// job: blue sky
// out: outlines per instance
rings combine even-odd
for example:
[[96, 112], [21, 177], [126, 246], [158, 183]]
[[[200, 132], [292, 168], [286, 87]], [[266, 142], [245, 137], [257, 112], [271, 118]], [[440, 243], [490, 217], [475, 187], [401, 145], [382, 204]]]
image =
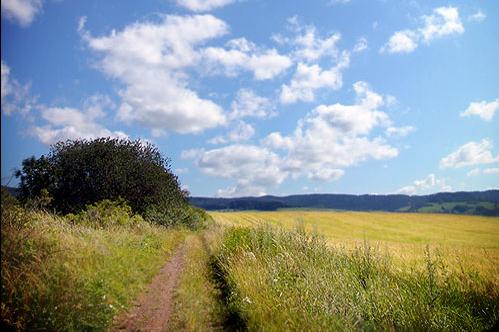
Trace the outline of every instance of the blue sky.
[[183, 185], [195, 196], [235, 196], [323, 192], [346, 193], [394, 193], [423, 194], [442, 191], [481, 190], [499, 187], [499, 4], [495, 1], [404, 1], [316, 0], [312, 1], [218, 0], [86, 1], [3, 0], [1, 28], [2, 91], [1, 134], [2, 185], [6, 183], [24, 158], [48, 153], [49, 146], [58, 140], [107, 136], [138, 138], [153, 141], [170, 160]]

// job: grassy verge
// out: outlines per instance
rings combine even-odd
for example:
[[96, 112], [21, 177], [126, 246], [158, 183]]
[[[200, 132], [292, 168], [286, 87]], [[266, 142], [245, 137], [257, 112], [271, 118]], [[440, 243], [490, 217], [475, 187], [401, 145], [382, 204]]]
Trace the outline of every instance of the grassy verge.
[[228, 231], [224, 236], [218, 259], [218, 264], [230, 289], [230, 306], [236, 308], [250, 330], [280, 331], [325, 330], [355, 330], [374, 329], [391, 330], [395, 329], [424, 330], [483, 330], [491, 327], [499, 318], [499, 290], [496, 284], [481, 277], [479, 273], [464, 269], [458, 272], [447, 269], [442, 261], [427, 249], [424, 270], [418, 267], [402, 269], [394, 263], [389, 255], [378, 251], [367, 243], [352, 250], [332, 247], [321, 238], [301, 230], [295, 231], [259, 227], [255, 228], [235, 228]]
[[17, 207], [2, 209], [1, 230], [2, 234], [1, 241], [2, 266], [1, 313], [3, 324], [17, 330], [104, 330], [111, 322], [114, 316], [128, 307], [131, 302], [159, 270], [172, 251], [185, 237], [186, 231], [169, 229], [144, 222], [141, 218], [121, 215], [120, 224], [106, 223], [91, 225], [84, 222], [75, 222], [75, 218], [64, 218], [41, 212], [27, 212]]
[[175, 294], [174, 314], [172, 318], [171, 329], [177, 331], [205, 331], [212, 330], [222, 325], [223, 315], [224, 309], [219, 300], [220, 296], [220, 292], [213, 278], [212, 271], [210, 267], [211, 252], [208, 241], [213, 238], [207, 239], [209, 231], [204, 231], [206, 232], [189, 235], [186, 240], [186, 248], [184, 268], [180, 281]]

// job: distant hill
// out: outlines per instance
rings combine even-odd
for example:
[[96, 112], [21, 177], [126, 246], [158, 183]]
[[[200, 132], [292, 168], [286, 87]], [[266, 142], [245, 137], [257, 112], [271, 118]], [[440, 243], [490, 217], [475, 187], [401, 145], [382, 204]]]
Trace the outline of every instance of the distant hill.
[[230, 198], [190, 197], [190, 203], [198, 207], [208, 210], [254, 210], [271, 211], [282, 209], [302, 208], [309, 209], [328, 209], [362, 211], [414, 212], [454, 213], [459, 214], [469, 214], [493, 216], [499, 216], [499, 190], [490, 190], [479, 192], [466, 192], [438, 193], [430, 195], [417, 196], [401, 195], [357, 195], [335, 194], [309, 194], [303, 195], [250, 197]]

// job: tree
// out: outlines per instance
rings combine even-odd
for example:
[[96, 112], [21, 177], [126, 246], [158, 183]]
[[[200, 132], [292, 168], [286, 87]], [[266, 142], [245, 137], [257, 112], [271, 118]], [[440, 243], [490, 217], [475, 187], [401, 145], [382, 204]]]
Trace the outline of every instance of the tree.
[[51, 207], [62, 213], [77, 212], [82, 210], [85, 206], [105, 199], [116, 200], [121, 198], [126, 200], [136, 213], [144, 213], [153, 206], [157, 211], [168, 212], [180, 210], [187, 206], [187, 193], [181, 190], [177, 176], [171, 171], [170, 160], [163, 157], [157, 148], [150, 143], [137, 140], [110, 138], [99, 138], [94, 140], [69, 140], [57, 143], [51, 147], [48, 156], [42, 156], [38, 159], [32, 157], [23, 161], [21, 170], [16, 174], [21, 180], [20, 188], [21, 200], [26, 200], [40, 195], [42, 189], [46, 189], [52, 198]]

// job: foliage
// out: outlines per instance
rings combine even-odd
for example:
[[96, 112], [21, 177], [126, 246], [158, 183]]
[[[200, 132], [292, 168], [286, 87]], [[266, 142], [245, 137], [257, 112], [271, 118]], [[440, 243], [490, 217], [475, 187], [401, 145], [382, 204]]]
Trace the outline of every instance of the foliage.
[[[68, 218], [63, 218], [39, 211], [27, 211], [17, 206], [5, 207], [2, 195], [1, 235], [1, 312], [2, 326], [15, 330], [78, 331], [106, 330], [114, 316], [127, 308], [131, 302], [159, 270], [174, 248], [184, 237], [185, 231], [155, 226], [142, 221], [140, 217], [130, 216], [130, 208], [123, 203], [106, 201], [88, 207], [86, 211]], [[92, 222], [91, 218], [99, 219], [98, 223]]]
[[115, 201], [108, 200], [106, 199], [91, 205], [87, 205], [86, 209], [75, 215], [71, 214], [66, 215], [66, 219], [71, 222], [77, 224], [81, 224], [90, 227], [95, 227], [106, 228], [112, 226], [124, 226], [140, 224], [143, 220], [141, 216], [137, 214], [133, 215], [131, 207], [122, 199]]
[[149, 222], [165, 226], [182, 225], [192, 229], [198, 228], [202, 228], [211, 218], [204, 210], [188, 205], [180, 207], [165, 209], [158, 205], [150, 205], [146, 210], [143, 217]]
[[174, 210], [183, 209], [186, 205], [186, 192], [182, 191], [177, 178], [171, 171], [170, 161], [162, 156], [157, 147], [149, 143], [138, 140], [132, 141], [128, 139], [106, 138], [100, 138], [93, 140], [69, 140], [57, 143], [51, 147], [50, 153], [37, 159], [32, 157], [23, 161], [21, 170], [16, 174], [21, 179], [20, 190], [20, 195], [23, 202], [38, 196], [45, 188], [53, 199], [50, 206], [59, 212], [66, 213], [76, 213], [82, 210], [85, 206], [105, 199], [114, 200], [121, 198], [128, 202], [135, 213], [144, 213], [151, 205], [155, 205], [158, 210], [169, 213]]
[[8, 189], [6, 187], [2, 186], [1, 189], [1, 204], [3, 209], [8, 208], [14, 206], [19, 205], [19, 203], [17, 199], [9, 193]]
[[457, 331], [490, 329], [499, 318], [499, 290], [497, 285], [481, 277], [478, 273], [464, 269], [458, 272], [449, 271], [441, 260], [430, 249], [426, 250], [425, 269], [400, 269], [387, 254], [382, 254], [367, 242], [352, 250], [331, 247], [319, 236], [308, 233], [301, 229], [289, 231], [267, 227], [252, 229], [238, 228], [230, 229], [225, 235], [217, 261], [230, 289], [229, 303], [244, 319], [249, 330], [285, 331], [392, 330], [450, 330]]

